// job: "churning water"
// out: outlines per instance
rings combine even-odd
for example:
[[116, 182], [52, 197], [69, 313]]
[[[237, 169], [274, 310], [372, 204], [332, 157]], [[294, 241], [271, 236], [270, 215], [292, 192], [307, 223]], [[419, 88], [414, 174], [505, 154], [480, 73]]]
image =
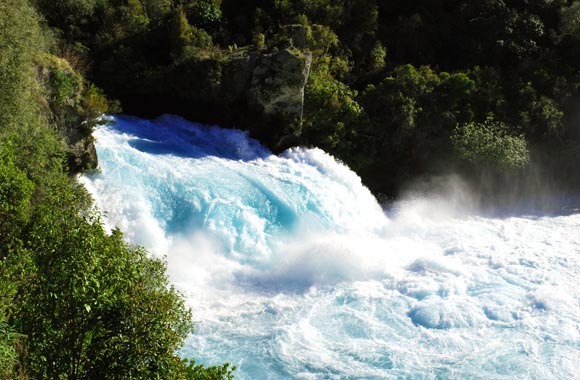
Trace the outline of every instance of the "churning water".
[[120, 227], [129, 241], [146, 246], [153, 254], [166, 256], [171, 280], [186, 296], [196, 322], [196, 331], [181, 352], [208, 365], [229, 361], [237, 366], [236, 379], [580, 379], [580, 213], [557, 216], [482, 217], [460, 212], [450, 200], [414, 198], [385, 211], [352, 171], [321, 150], [296, 148], [276, 157], [243, 132], [196, 125], [175, 117], [166, 116], [154, 121], [125, 117], [95, 131], [101, 172], [80, 178], [106, 215], [106, 224]]

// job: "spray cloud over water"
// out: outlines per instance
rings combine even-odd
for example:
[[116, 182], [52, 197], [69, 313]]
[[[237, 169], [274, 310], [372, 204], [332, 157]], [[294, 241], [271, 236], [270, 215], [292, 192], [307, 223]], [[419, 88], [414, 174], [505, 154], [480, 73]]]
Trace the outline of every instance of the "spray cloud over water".
[[197, 331], [182, 353], [213, 365], [227, 360], [238, 365], [237, 379], [415, 379], [448, 378], [495, 379], [536, 378], [549, 379], [574, 378], [580, 358], [580, 295], [575, 284], [580, 273], [580, 216], [574, 215], [537, 218], [485, 218], [465, 215], [461, 210], [473, 200], [458, 190], [456, 199], [410, 197], [385, 213], [354, 173], [322, 151], [297, 148], [276, 157], [242, 132], [201, 126], [168, 115], [154, 122], [125, 117], [95, 132], [102, 172], [81, 178], [107, 216], [109, 226], [120, 226], [129, 241], [146, 246], [153, 254], [166, 256], [172, 282], [185, 293], [195, 316]]

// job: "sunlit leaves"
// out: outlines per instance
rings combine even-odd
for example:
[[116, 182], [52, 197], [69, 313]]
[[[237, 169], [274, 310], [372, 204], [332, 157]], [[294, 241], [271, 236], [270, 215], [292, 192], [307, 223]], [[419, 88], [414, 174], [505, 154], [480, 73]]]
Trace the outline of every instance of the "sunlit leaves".
[[491, 117], [482, 123], [477, 123], [473, 122], [462, 125], [458, 125], [454, 131], [452, 137], [453, 145], [457, 153], [461, 158], [474, 163], [486, 165], [502, 169], [520, 169], [525, 167], [529, 161], [529, 154], [525, 139], [521, 136], [512, 136], [508, 134], [510, 129], [506, 124], [494, 120]]

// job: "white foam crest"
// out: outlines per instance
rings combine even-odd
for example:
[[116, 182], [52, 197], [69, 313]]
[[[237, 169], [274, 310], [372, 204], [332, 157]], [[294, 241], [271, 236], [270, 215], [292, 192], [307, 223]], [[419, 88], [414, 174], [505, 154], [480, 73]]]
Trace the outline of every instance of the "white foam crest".
[[[324, 211], [333, 212], [330, 216], [333, 221], [338, 222], [349, 230], [361, 230], [367, 232], [380, 231], [386, 228], [387, 221], [382, 210], [368, 189], [362, 185], [360, 177], [343, 164], [338, 162], [330, 155], [319, 149], [313, 149], [293, 148], [284, 153], [284, 157], [294, 162], [295, 173], [299, 173], [309, 180], [320, 175], [329, 180], [325, 181], [311, 181], [303, 183], [309, 193], [321, 192], [326, 196], [321, 198], [327, 202]], [[304, 173], [308, 171], [317, 171], [316, 175]]]

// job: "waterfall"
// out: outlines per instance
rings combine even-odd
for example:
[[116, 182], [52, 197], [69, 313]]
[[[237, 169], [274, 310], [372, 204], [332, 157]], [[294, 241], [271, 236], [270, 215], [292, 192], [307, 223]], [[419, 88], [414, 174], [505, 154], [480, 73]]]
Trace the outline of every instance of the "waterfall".
[[171, 282], [185, 295], [197, 327], [181, 354], [210, 365], [228, 361], [238, 366], [237, 379], [576, 379], [580, 356], [580, 215], [493, 218], [450, 212], [452, 204], [430, 199], [411, 199], [386, 212], [353, 171], [320, 149], [292, 148], [277, 157], [241, 131], [198, 125], [170, 115], [153, 121], [123, 116], [94, 131], [101, 171], [80, 178], [104, 213], [107, 227], [119, 226], [128, 241], [145, 246], [154, 255], [166, 257]]

